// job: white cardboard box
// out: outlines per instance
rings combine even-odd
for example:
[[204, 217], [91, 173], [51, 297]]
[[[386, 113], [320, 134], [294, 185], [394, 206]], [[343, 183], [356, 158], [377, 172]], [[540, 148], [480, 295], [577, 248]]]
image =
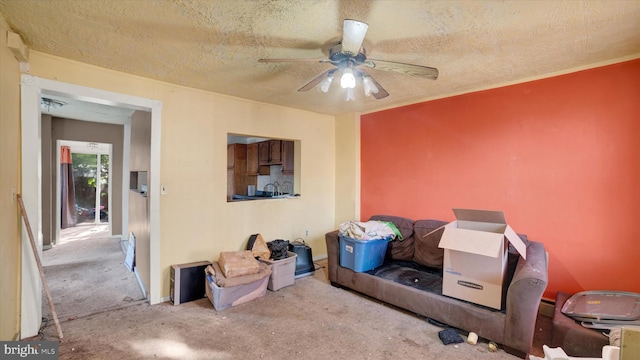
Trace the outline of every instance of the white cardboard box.
[[446, 225], [438, 247], [444, 248], [443, 281], [443, 294], [496, 309], [501, 309], [503, 289], [503, 280], [507, 270], [508, 246], [510, 242], [520, 255], [526, 260], [526, 245], [517, 234], [507, 223], [503, 212], [497, 211], [461, 209], [452, 209], [457, 220]]

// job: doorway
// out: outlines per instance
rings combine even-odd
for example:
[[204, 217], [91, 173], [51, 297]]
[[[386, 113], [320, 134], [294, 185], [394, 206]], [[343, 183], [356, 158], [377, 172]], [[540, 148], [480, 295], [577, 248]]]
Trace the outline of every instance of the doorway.
[[[61, 96], [93, 103], [121, 107], [134, 110], [148, 111], [151, 115], [151, 157], [148, 193], [150, 206], [149, 221], [150, 238], [149, 261], [150, 280], [147, 288], [149, 303], [154, 304], [161, 302], [160, 289], [159, 248], [160, 236], [159, 232], [160, 154], [161, 102], [154, 100], [100, 90], [36, 77], [23, 73], [21, 84], [21, 136], [22, 198], [35, 238], [37, 250], [41, 255], [43, 242], [42, 231], [42, 177], [40, 169], [42, 160], [41, 145], [41, 121], [40, 98], [47, 95]], [[20, 338], [35, 336], [38, 332], [42, 316], [42, 293], [41, 282], [37, 265], [31, 249], [30, 240], [23, 225], [22, 238], [21, 329]], [[126, 156], [123, 166], [123, 184], [128, 184], [128, 162]], [[123, 229], [127, 228], [127, 211], [122, 211]], [[128, 209], [128, 197], [123, 196], [123, 209]], [[128, 137], [125, 129], [125, 148], [128, 155]], [[130, 124], [125, 124], [125, 128], [130, 128]]]
[[[55, 206], [56, 212], [57, 226], [54, 244], [59, 242], [64, 235], [59, 231], [74, 225], [106, 224], [109, 236], [113, 234], [113, 229], [111, 217], [113, 186], [113, 144], [92, 141], [88, 142], [68, 140], [56, 140], [56, 168], [58, 173], [56, 177], [56, 203], [63, 206]], [[126, 184], [120, 186], [125, 189]], [[116, 214], [122, 213], [117, 210]]]

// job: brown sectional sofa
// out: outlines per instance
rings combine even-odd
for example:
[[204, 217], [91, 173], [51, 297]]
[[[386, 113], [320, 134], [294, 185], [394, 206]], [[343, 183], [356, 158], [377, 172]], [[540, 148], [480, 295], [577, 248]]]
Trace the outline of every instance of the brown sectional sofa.
[[542, 295], [547, 285], [547, 256], [542, 243], [528, 240], [525, 235], [519, 235], [527, 245], [527, 260], [522, 259], [512, 248], [509, 252], [509, 268], [505, 282], [505, 292], [503, 310], [496, 310], [454, 298], [442, 295], [442, 260], [444, 252], [437, 247], [442, 231], [431, 232], [447, 223], [439, 220], [413, 220], [396, 216], [376, 215], [369, 220], [392, 221], [403, 235], [403, 240], [395, 240], [389, 243], [385, 260], [382, 266], [367, 272], [355, 272], [340, 265], [340, 248], [338, 230], [326, 234], [329, 280], [333, 286], [351, 289], [355, 291], [459, 329], [476, 333], [481, 337], [502, 345], [505, 351], [525, 359], [531, 348], [535, 331], [535, 324]]

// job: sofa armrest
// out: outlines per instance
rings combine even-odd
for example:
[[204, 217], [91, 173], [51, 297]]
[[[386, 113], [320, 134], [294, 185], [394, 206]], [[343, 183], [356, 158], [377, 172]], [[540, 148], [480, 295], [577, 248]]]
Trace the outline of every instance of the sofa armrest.
[[527, 260], [519, 258], [513, 278], [507, 290], [506, 307], [506, 319], [504, 341], [512, 350], [528, 354], [532, 345], [535, 332], [535, 325], [542, 296], [546, 288], [548, 280], [548, 268], [546, 252], [542, 243], [531, 241], [527, 249]]
[[337, 282], [337, 269], [339, 265], [340, 248], [339, 237], [339, 230], [335, 230], [330, 232], [326, 233], [325, 238], [326, 243], [328, 264], [327, 263], [328, 271], [328, 276], [331, 283]]

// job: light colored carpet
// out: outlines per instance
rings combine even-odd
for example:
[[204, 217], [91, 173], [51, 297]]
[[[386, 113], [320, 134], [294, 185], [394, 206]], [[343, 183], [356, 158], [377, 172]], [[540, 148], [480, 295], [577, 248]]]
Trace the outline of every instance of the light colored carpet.
[[[302, 359], [419, 359], [506, 360], [518, 359], [500, 350], [494, 353], [488, 351], [487, 341], [481, 341], [475, 346], [465, 343], [444, 346], [436, 334], [442, 329], [430, 324], [424, 319], [346, 290], [335, 288], [328, 283], [325, 268], [316, 270], [315, 275], [296, 279], [294, 285], [273, 292], [268, 290], [264, 296], [222, 311], [216, 311], [207, 298], [175, 306], [165, 303], [151, 306], [145, 303], [74, 319], [61, 324], [64, 335], [59, 351], [61, 359]], [[50, 325], [46, 330], [47, 339], [56, 340], [55, 326]]]
[[[48, 250], [43, 251], [42, 262], [47, 282], [56, 311], [60, 320], [78, 317], [106, 310], [127, 306], [144, 298], [134, 273], [128, 271], [123, 264], [125, 255], [122, 249], [120, 239], [109, 238], [106, 225], [92, 226], [83, 225], [63, 230], [60, 243]], [[47, 300], [43, 293], [43, 316], [51, 318]]]
[[[64, 337], [59, 346], [59, 359], [343, 359], [365, 359], [512, 360], [517, 358], [500, 350], [494, 353], [488, 351], [487, 341], [482, 339], [474, 346], [466, 343], [443, 345], [436, 334], [443, 329], [428, 323], [425, 319], [347, 290], [331, 287], [325, 270], [326, 260], [319, 261], [314, 275], [296, 279], [295, 284], [273, 292], [268, 290], [263, 297], [217, 312], [207, 298], [175, 306], [165, 303], [151, 306], [143, 300], [135, 276], [122, 265], [124, 258], [119, 241], [107, 238], [103, 228], [90, 230], [79, 228], [64, 243], [44, 252], [43, 261]], [[549, 329], [550, 319], [541, 319], [540, 337], [534, 344], [533, 355], [542, 355], [541, 348]], [[44, 330], [45, 340], [58, 340], [53, 320]], [[43, 314], [50, 317], [47, 303], [43, 300]]]

